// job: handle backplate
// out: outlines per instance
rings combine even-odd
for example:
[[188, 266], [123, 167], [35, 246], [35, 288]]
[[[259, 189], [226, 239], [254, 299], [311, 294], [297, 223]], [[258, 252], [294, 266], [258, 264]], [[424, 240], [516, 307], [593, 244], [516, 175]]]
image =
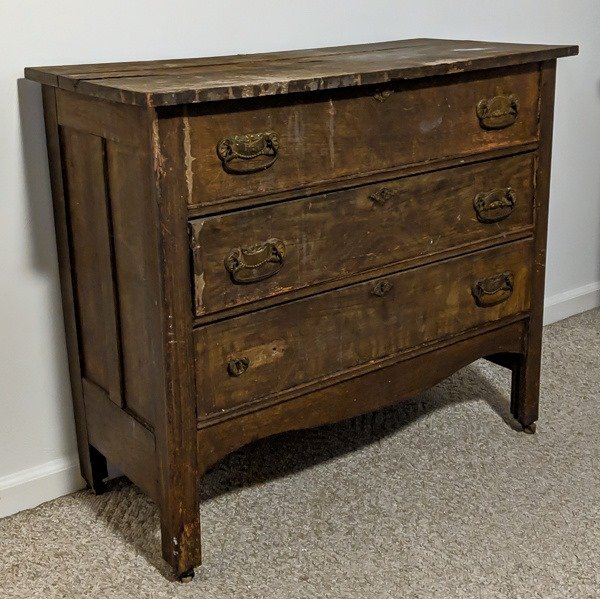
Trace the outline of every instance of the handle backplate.
[[383, 206], [387, 201], [392, 199], [398, 195], [399, 191], [388, 187], [382, 187], [377, 191], [368, 195], [369, 199], [379, 206]]
[[473, 206], [478, 220], [483, 223], [493, 223], [501, 221], [508, 217], [513, 211], [516, 204], [516, 193], [511, 187], [506, 188], [499, 188], [477, 194], [473, 202]]
[[477, 280], [472, 287], [472, 294], [477, 305], [481, 307], [491, 307], [506, 301], [512, 294], [514, 286], [514, 276], [512, 272], [508, 271], [483, 279]]
[[378, 281], [374, 286], [371, 291], [372, 294], [378, 297], [382, 297], [389, 293], [393, 287], [393, 283], [387, 280]]
[[280, 271], [284, 263], [285, 251], [285, 243], [281, 240], [274, 237], [263, 242], [249, 246], [233, 248], [226, 257], [224, 262], [226, 270], [230, 273], [232, 280], [236, 283], [242, 284], [259, 282], [268, 278]]
[[379, 102], [383, 102], [389, 98], [392, 95], [393, 91], [389, 89], [381, 89], [377, 91], [373, 94], [373, 98]]
[[234, 358], [229, 361], [227, 365], [227, 370], [229, 375], [233, 377], [238, 377], [245, 373], [248, 368], [250, 364], [250, 360], [246, 356], [241, 358]]
[[225, 171], [231, 174], [248, 174], [265, 170], [272, 166], [278, 157], [279, 141], [276, 133], [272, 131], [229, 136], [221, 139], [217, 145], [217, 155], [221, 160]]
[[476, 112], [480, 122], [480, 125], [483, 129], [492, 130], [502, 129], [510, 126], [515, 123], [519, 110], [519, 101], [516, 95], [512, 94], [510, 95], [500, 95], [487, 99], [483, 99], [479, 101], [476, 107]]

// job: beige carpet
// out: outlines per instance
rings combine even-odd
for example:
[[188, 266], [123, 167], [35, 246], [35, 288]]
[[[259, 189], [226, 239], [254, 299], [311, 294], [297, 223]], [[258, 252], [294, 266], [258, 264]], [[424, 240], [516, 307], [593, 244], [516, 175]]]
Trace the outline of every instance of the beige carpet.
[[130, 485], [122, 481], [101, 498], [82, 491], [0, 521], [0, 598], [185, 598], [363, 598], [559, 598], [600, 597], [600, 310], [594, 310], [546, 328], [542, 390], [543, 406], [536, 436], [517, 432], [508, 413], [508, 376], [501, 368], [479, 361], [413, 401], [396, 408], [319, 429], [286, 434], [254, 444], [229, 457], [204, 479], [202, 508], [205, 563], [192, 583], [185, 585], [169, 581], [159, 556], [158, 517], [155, 506]]

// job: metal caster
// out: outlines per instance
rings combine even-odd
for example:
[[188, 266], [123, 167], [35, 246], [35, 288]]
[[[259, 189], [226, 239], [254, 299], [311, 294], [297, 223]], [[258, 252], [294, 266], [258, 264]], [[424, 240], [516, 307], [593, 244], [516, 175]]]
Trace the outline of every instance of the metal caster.
[[523, 431], [527, 434], [535, 434], [536, 430], [536, 423], [534, 422], [528, 425], [523, 425]]
[[191, 568], [179, 575], [178, 578], [179, 582], [184, 583], [188, 583], [192, 581], [195, 575], [194, 568]]

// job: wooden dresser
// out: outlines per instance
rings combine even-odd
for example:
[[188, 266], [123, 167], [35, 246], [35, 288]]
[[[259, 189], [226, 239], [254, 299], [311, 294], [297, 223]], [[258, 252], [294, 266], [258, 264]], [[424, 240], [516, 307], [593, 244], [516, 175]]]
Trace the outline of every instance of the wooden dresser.
[[198, 488], [202, 474], [228, 453], [253, 440], [287, 430], [320, 425], [381, 408], [417, 394], [476, 359], [486, 357], [512, 370], [511, 410], [526, 432], [534, 433], [538, 412], [544, 274], [556, 58], [576, 54], [577, 47], [418, 39], [365, 45], [256, 55], [132, 63], [28, 68], [25, 76], [42, 84], [72, 388], [82, 473], [95, 492], [102, 489], [107, 459], [156, 501], [160, 509], [164, 557], [186, 581], [201, 562]]

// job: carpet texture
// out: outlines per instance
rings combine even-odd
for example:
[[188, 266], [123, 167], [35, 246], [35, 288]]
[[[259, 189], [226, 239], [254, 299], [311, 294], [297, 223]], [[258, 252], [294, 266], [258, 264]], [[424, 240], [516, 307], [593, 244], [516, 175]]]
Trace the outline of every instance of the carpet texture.
[[600, 310], [594, 310], [545, 328], [541, 415], [536, 436], [519, 433], [508, 411], [509, 376], [502, 368], [480, 361], [459, 372], [430, 391], [398, 407], [318, 429], [289, 433], [258, 442], [233, 454], [206, 476], [202, 488], [204, 563], [191, 584], [176, 583], [160, 560], [158, 515], [156, 506], [127, 482], [118, 480], [106, 494], [97, 498], [85, 490], [0, 521], [0, 598], [13, 598], [231, 598], [338, 598], [569, 598], [600, 597]]

